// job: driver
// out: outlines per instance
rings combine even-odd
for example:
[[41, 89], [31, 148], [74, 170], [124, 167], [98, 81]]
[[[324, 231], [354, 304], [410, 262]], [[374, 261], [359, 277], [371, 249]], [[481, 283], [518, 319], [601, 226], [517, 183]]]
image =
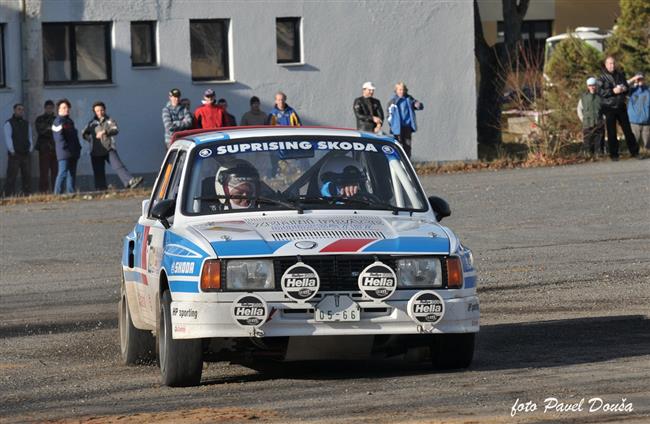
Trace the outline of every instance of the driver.
[[329, 158], [323, 165], [320, 170], [319, 175], [320, 192], [323, 197], [341, 197], [350, 198], [362, 192], [362, 187], [364, 187], [367, 180], [366, 173], [358, 162], [349, 157], [343, 156]]
[[244, 160], [236, 160], [238, 161], [221, 166], [217, 172], [215, 178], [215, 191], [218, 196], [224, 196], [221, 200], [223, 209], [251, 209], [256, 207], [256, 199], [260, 191], [260, 179], [258, 171], [248, 162]]

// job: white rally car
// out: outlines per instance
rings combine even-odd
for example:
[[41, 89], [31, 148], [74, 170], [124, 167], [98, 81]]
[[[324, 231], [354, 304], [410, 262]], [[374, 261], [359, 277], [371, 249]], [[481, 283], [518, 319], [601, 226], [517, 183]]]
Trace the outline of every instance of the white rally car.
[[426, 352], [436, 368], [462, 368], [470, 366], [479, 325], [479, 301], [476, 294], [476, 274], [471, 253], [451, 230], [438, 223], [451, 213], [447, 202], [434, 196], [427, 199], [411, 165], [393, 138], [350, 130], [323, 128], [264, 127], [181, 133], [167, 153], [149, 200], [143, 201], [141, 215], [133, 231], [124, 238], [122, 262], [123, 279], [119, 309], [119, 324], [122, 360], [128, 365], [158, 355], [163, 384], [171, 386], [199, 385], [204, 361], [227, 360], [238, 362], [267, 358], [288, 361], [314, 359], [343, 359], [401, 355]]

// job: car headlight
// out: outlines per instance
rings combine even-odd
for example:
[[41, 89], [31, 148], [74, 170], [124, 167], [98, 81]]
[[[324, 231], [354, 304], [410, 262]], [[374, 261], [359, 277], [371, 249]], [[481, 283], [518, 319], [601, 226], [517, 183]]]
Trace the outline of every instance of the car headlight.
[[228, 290], [268, 290], [274, 288], [274, 273], [273, 262], [270, 260], [228, 260], [226, 267], [226, 286]]
[[398, 282], [398, 287], [403, 288], [418, 287], [416, 288], [427, 287], [442, 287], [442, 268], [439, 258], [428, 257], [426, 258], [412, 258], [398, 259], [396, 263]]

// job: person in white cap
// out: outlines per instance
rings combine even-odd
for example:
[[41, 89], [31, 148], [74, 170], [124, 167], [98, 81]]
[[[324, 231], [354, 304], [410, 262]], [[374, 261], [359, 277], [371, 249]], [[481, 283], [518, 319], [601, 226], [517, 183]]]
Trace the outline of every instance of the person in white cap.
[[357, 129], [364, 131], [379, 133], [381, 130], [384, 118], [383, 110], [380, 101], [373, 97], [375, 86], [369, 81], [362, 84], [362, 96], [355, 99], [353, 104], [353, 108], [357, 123]]
[[602, 110], [601, 99], [598, 93], [597, 80], [593, 77], [589, 77], [586, 82], [587, 86], [587, 91], [582, 94], [577, 107], [577, 114], [582, 123], [583, 129], [583, 136], [584, 150], [585, 154], [593, 157], [598, 155], [598, 153], [603, 153], [604, 143], [604, 124]]

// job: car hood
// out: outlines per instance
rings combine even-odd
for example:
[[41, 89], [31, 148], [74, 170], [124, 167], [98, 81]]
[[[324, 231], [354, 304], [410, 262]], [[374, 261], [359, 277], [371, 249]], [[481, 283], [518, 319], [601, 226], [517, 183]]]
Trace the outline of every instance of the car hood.
[[449, 236], [438, 223], [430, 219], [422, 218], [393, 216], [389, 217], [354, 215], [326, 216], [257, 217], [222, 221], [212, 221], [191, 225], [191, 231], [196, 231], [209, 242], [218, 257], [286, 256], [305, 255], [346, 254], [449, 254], [450, 250]]

